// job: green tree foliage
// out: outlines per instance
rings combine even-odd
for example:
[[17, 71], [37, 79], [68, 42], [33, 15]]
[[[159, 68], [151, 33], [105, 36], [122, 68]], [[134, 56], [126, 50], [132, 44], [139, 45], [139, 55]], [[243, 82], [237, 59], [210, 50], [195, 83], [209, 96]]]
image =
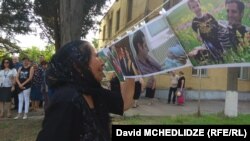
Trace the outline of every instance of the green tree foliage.
[[4, 58], [10, 58], [10, 54], [6, 54], [6, 52], [0, 50], [0, 60], [2, 60]]
[[98, 15], [102, 15], [101, 10], [107, 0], [85, 0], [85, 3], [83, 7], [84, 16], [82, 17], [81, 17], [83, 22], [82, 23], [82, 36], [86, 36], [88, 34], [88, 30], [91, 29], [95, 29], [95, 27], [93, 25], [97, 23], [93, 17], [97, 16]]
[[9, 52], [11, 53], [20, 51], [20, 48], [15, 44], [15, 40], [13, 39], [13, 35], [16, 34], [26, 34], [31, 31], [30, 25], [32, 22], [31, 14], [32, 8], [32, 4], [30, 0], [1, 0], [0, 3], [0, 32], [5, 34], [0, 34], [0, 50], [5, 52]]
[[41, 54], [41, 52], [38, 47], [33, 46], [32, 48], [28, 48], [22, 51], [19, 56], [21, 60], [23, 57], [28, 57], [33, 61], [37, 62], [39, 57]]
[[35, 15], [39, 16], [41, 18], [36, 18], [36, 21], [40, 26], [43, 30], [42, 34], [41, 32], [41, 37], [43, 38], [47, 38], [51, 43], [54, 42], [55, 44], [56, 49], [59, 49], [60, 45], [60, 14], [59, 9], [60, 5], [59, 0], [35, 0], [34, 3], [34, 11]]
[[47, 46], [45, 50], [41, 50], [37, 47], [33, 46], [32, 48], [28, 48], [22, 51], [19, 56], [21, 60], [24, 57], [29, 57], [32, 61], [37, 62], [39, 62], [39, 58], [41, 55], [45, 56], [45, 60], [48, 61], [50, 61], [51, 58], [55, 52], [54, 48], [56, 48], [53, 45]]
[[40, 53], [44, 56], [45, 56], [45, 59], [46, 61], [50, 61], [52, 56], [55, 54], [55, 46], [54, 45], [50, 45], [48, 46], [47, 46], [45, 50]]
[[[46, 37], [51, 40], [52, 38], [55, 42], [55, 44], [56, 50], [60, 48], [60, 34], [61, 36], [60, 29], [60, 0], [35, 0], [34, 4], [34, 8], [35, 14], [41, 17], [41, 20], [37, 19], [37, 21], [43, 29], [43, 36]], [[82, 28], [81, 35], [83, 36], [87, 35], [88, 31], [95, 28], [93, 25], [97, 23], [93, 17], [94, 17], [101, 14], [101, 9], [104, 5], [106, 0], [84, 0], [84, 4], [82, 8], [83, 8], [84, 15], [83, 17], [79, 17], [82, 21]]]
[[97, 50], [98, 48], [98, 44], [99, 42], [97, 38], [94, 38], [92, 41], [92, 43]]

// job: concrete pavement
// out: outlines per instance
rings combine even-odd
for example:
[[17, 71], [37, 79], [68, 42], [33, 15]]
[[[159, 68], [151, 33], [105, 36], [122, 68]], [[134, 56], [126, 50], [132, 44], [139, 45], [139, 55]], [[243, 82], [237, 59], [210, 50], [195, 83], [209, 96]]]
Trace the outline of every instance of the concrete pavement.
[[[182, 115], [193, 114], [197, 113], [198, 105], [198, 101], [190, 100], [186, 101], [184, 105], [180, 106], [176, 104], [167, 104], [166, 100], [154, 99], [154, 103], [151, 105], [149, 105], [149, 99], [142, 97], [139, 101], [139, 106], [136, 108], [132, 108], [125, 112], [124, 116], [134, 116], [138, 115], [145, 116], [171, 116]], [[224, 113], [225, 101], [221, 100], [201, 100], [200, 105], [201, 114], [221, 113], [220, 112]], [[239, 101], [238, 104], [238, 113], [241, 114], [250, 114], [250, 101]]]
[[[138, 104], [140, 105], [136, 108], [132, 108], [125, 112], [123, 116], [167, 116], [188, 115], [195, 114], [197, 113], [198, 105], [198, 101], [196, 100], [187, 100], [184, 105], [180, 106], [176, 104], [167, 104], [167, 100], [155, 98], [153, 101], [154, 101], [152, 105], [149, 105], [150, 101], [149, 99], [142, 96], [139, 100]], [[225, 101], [221, 100], [201, 100], [200, 105], [201, 114], [224, 113]], [[238, 101], [238, 113], [241, 114], [250, 114], [250, 101]], [[41, 109], [37, 112], [33, 112], [33, 111], [29, 112], [28, 117], [28, 119], [43, 119], [44, 115], [43, 113], [43, 109]], [[13, 117], [17, 114], [16, 111], [12, 111]], [[5, 119], [0, 119], [1, 120], [12, 120], [13, 118], [7, 119], [9, 118], [3, 118]]]

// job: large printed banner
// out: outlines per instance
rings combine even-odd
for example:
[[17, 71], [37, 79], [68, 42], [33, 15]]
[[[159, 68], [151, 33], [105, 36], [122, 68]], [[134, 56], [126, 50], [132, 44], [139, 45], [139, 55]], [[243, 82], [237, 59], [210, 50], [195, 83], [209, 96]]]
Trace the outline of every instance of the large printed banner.
[[[192, 66], [184, 50], [179, 41], [176, 37], [174, 33], [169, 26], [169, 25], [165, 16], [161, 15], [154, 19], [149, 22], [143, 26], [117, 41], [108, 47], [109, 52], [112, 52], [112, 57], [106, 57], [112, 59], [108, 62], [117, 62], [112, 64], [114, 66], [118, 66], [112, 68], [120, 68], [114, 70], [119, 76], [120, 72], [116, 70], [121, 70], [122, 75], [127, 78], [132, 78], [144, 76], [149, 76], [162, 73], [173, 70], [189, 66]], [[101, 52], [107, 52], [106, 48]], [[104, 54], [108, 55], [108, 53], [101, 53]]]
[[185, 67], [192, 66], [199, 68], [218, 67], [229, 67], [250, 66], [250, 35], [249, 31], [250, 21], [250, 0], [198, 0], [184, 0], [164, 14], [160, 15], [139, 28], [138, 28], [102, 51], [101, 55], [104, 60], [108, 60], [109, 61], [105, 64], [106, 68], [111, 68], [118, 74], [119, 79], [126, 78], [132, 78], [144, 76], [149, 76]]
[[192, 62], [193, 66], [202, 68], [215, 67], [229, 67], [250, 66], [250, 35], [249, 31], [250, 23], [250, 0], [184, 0], [179, 4], [172, 8], [168, 13], [167, 18], [171, 26]]

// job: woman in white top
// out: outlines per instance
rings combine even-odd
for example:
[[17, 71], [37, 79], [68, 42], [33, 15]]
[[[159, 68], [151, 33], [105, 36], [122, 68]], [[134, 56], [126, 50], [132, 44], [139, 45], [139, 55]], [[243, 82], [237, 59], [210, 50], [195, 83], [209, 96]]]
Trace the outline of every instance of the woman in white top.
[[[11, 60], [6, 58], [7, 59], [3, 59], [2, 62], [0, 73], [0, 118], [3, 118], [4, 116], [4, 109], [7, 109], [7, 117], [10, 118], [11, 116], [10, 107], [11, 109], [11, 91], [13, 91], [14, 90], [15, 78], [17, 74], [17, 72], [13, 67], [12, 61]], [[6, 106], [7, 108], [4, 107]]]
[[[169, 91], [168, 98], [168, 103], [169, 105], [172, 99], [173, 104], [175, 104], [176, 99], [176, 95], [177, 87], [179, 76], [174, 73], [176, 72], [172, 71], [171, 74], [170, 78], [171, 80], [170, 84], [171, 84]], [[173, 94], [173, 99], [172, 97]]]

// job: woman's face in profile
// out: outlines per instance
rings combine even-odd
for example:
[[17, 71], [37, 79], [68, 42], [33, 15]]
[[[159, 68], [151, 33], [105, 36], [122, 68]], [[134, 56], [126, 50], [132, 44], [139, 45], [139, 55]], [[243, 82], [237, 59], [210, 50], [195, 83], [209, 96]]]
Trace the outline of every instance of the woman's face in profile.
[[99, 58], [96, 52], [92, 46], [90, 44], [89, 46], [91, 49], [91, 58], [90, 60], [89, 67], [93, 74], [96, 80], [100, 82], [103, 78], [104, 76], [103, 69], [104, 65], [103, 61]]

